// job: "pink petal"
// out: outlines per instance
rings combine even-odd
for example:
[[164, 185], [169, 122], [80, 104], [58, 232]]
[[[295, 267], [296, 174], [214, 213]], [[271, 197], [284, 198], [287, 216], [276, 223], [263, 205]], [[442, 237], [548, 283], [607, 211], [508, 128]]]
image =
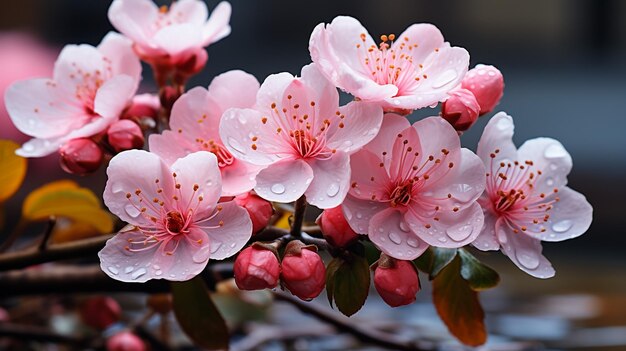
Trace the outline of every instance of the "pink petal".
[[382, 251], [386, 254], [397, 259], [406, 260], [412, 260], [420, 256], [430, 246], [409, 230], [409, 225], [403, 219], [402, 213], [392, 208], [388, 208], [378, 213], [371, 218], [369, 225], [368, 235], [371, 241]]
[[[261, 166], [272, 164], [281, 158], [276, 153], [283, 153], [282, 145], [275, 135], [277, 126], [273, 123], [273, 119], [268, 118], [265, 125], [263, 122], [264, 115], [259, 111], [250, 109], [238, 109], [234, 108], [226, 111], [222, 117], [219, 128], [221, 138], [224, 142], [224, 145], [233, 156], [244, 161]], [[251, 136], [255, 136], [259, 139], [253, 142]]]
[[[412, 124], [418, 134], [421, 146], [421, 156], [423, 161], [431, 155], [435, 159], [441, 159], [441, 163], [428, 172], [431, 184], [441, 178], [446, 176], [450, 170], [448, 163], [459, 164], [461, 155], [460, 148], [460, 140], [458, 134], [450, 124], [442, 118], [438, 117], [429, 117]], [[444, 149], [449, 152], [446, 156], [443, 151]]]
[[112, 69], [111, 72], [113, 76], [120, 74], [130, 76], [135, 82], [135, 90], [136, 90], [141, 79], [142, 68], [139, 59], [132, 48], [133, 42], [127, 38], [115, 32], [108, 32], [96, 49], [107, 59], [110, 64]]
[[585, 196], [567, 187], [563, 187], [559, 191], [557, 195], [561, 201], [553, 204], [553, 209], [549, 212], [550, 216], [549, 220], [543, 226], [546, 230], [545, 232], [533, 233], [528, 233], [531, 237], [546, 241], [561, 241], [577, 237], [585, 233], [591, 224], [593, 208], [586, 199]]
[[[389, 155], [391, 155], [397, 136], [400, 132], [411, 126], [410, 122], [405, 117], [392, 113], [388, 113], [384, 115], [381, 127], [375, 138], [367, 144], [364, 148], [372, 152], [378, 156], [385, 152]], [[387, 157], [384, 161], [386, 169], [389, 169], [391, 161], [391, 157]]]
[[215, 227], [211, 229], [204, 229], [209, 238], [211, 249], [210, 258], [220, 260], [229, 257], [233, 255], [242, 249], [250, 238], [252, 233], [252, 222], [247, 211], [242, 207], [238, 206], [234, 201], [224, 202], [219, 204], [222, 209], [214, 218], [209, 221], [203, 222], [201, 226]]
[[130, 76], [124, 75], [118, 75], [105, 82], [97, 91], [94, 103], [94, 111], [99, 115], [105, 118], [115, 119], [119, 118], [124, 108], [128, 106], [136, 90], [137, 84]]
[[161, 134], [152, 134], [149, 138], [149, 146], [150, 152], [157, 154], [169, 165], [173, 164], [176, 160], [196, 151], [201, 151], [197, 144], [190, 143], [187, 139], [182, 137], [180, 133], [166, 130]]
[[379, 200], [387, 197], [387, 185], [391, 183], [387, 170], [383, 167], [380, 167], [381, 159], [376, 155], [367, 149], [364, 149], [352, 155], [350, 160], [351, 170], [351, 187], [349, 190], [351, 195], [362, 200], [369, 200], [374, 196]]
[[[514, 128], [513, 119], [504, 112], [499, 112], [490, 119], [483, 132], [477, 148], [477, 154], [481, 159], [489, 170], [491, 162], [512, 161], [517, 160], [517, 149], [513, 143], [512, 139], [514, 132]], [[496, 157], [492, 160], [490, 156], [493, 152]], [[500, 150], [496, 154], [495, 150]]]
[[218, 105], [220, 109], [219, 113], [220, 117], [223, 112], [230, 108], [250, 108], [254, 106], [256, 102], [256, 98], [260, 85], [256, 78], [252, 75], [240, 70], [232, 70], [219, 75], [214, 78], [208, 88], [208, 93], [211, 99]]
[[496, 250], [500, 250], [500, 244], [496, 237], [496, 224], [498, 217], [493, 214], [489, 211], [484, 211], [484, 225], [480, 233], [476, 239], [471, 244], [478, 249], [483, 251]]
[[52, 139], [43, 139], [33, 138], [22, 145], [20, 149], [16, 150], [16, 154], [23, 157], [43, 157], [51, 154], [57, 151], [62, 144], [63, 144], [63, 140], [58, 138]]
[[231, 6], [228, 2], [222, 1], [214, 8], [208, 20], [202, 29], [203, 45], [205, 46], [218, 41], [230, 34], [231, 30], [229, 23], [232, 11]]
[[256, 101], [257, 103], [256, 108], [268, 112], [264, 112], [270, 114], [272, 104], [279, 104], [283, 98], [285, 90], [296, 78], [290, 74], [283, 71], [282, 73], [274, 74], [268, 76], [261, 85], [258, 92]]
[[410, 26], [398, 36], [391, 49], [398, 51], [400, 45], [404, 42], [408, 42], [411, 44], [419, 44], [411, 52], [412, 56], [416, 62], [424, 64], [429, 56], [433, 55], [436, 49], [441, 48], [444, 44], [444, 37], [436, 26], [428, 23], [419, 23]]
[[[422, 164], [429, 154], [422, 151], [420, 137], [415, 128], [410, 127], [393, 136], [394, 142], [392, 152], [385, 157], [391, 158], [391, 162], [389, 170], [389, 174], [392, 179], [405, 178], [407, 174], [411, 174], [413, 171], [412, 167]], [[412, 151], [408, 151], [410, 147]], [[414, 160], [416, 162], [410, 162]]]
[[202, 150], [201, 144], [195, 140], [201, 139], [206, 142], [213, 140], [220, 142], [218, 127], [223, 111], [205, 88], [199, 87], [195, 87], [184, 94], [175, 102], [172, 108], [170, 123], [172, 131], [177, 132], [180, 137], [194, 144], [196, 150]]
[[316, 104], [311, 104], [315, 99], [316, 97], [312, 89], [307, 86], [303, 80], [299, 79], [293, 79], [285, 89], [282, 97], [278, 104], [278, 110], [281, 106], [287, 112], [281, 112], [284, 116], [280, 119], [289, 121], [285, 125], [289, 126], [296, 123], [291, 123], [291, 115], [303, 116], [306, 115], [311, 117], [314, 130], [315, 128], [322, 125], [323, 120], [329, 118], [328, 116], [324, 116], [320, 113], [316, 113], [319, 109]]
[[498, 239], [502, 247], [502, 251], [521, 269], [527, 273], [535, 277], [544, 279], [554, 276], [555, 272], [551, 264], [542, 254], [542, 250], [541, 241], [522, 234], [512, 232], [507, 226], [500, 223], [501, 219], [498, 223], [496, 231]]
[[313, 180], [314, 175], [311, 167], [304, 161], [300, 159], [294, 160], [286, 160], [275, 163], [264, 169], [256, 177], [257, 184], [254, 189], [259, 196], [269, 201], [273, 201], [285, 203], [295, 201], [303, 195]]
[[158, 16], [159, 9], [153, 1], [147, 0], [115, 0], [111, 5], [108, 12], [108, 17], [113, 26], [119, 31], [141, 45], [146, 45], [152, 36], [151, 29]]
[[[178, 197], [179, 211], [183, 212], [190, 208], [195, 209], [195, 217], [201, 217], [207, 215], [211, 212], [221, 195], [221, 188], [222, 184], [221, 177], [217, 163], [217, 159], [215, 155], [206, 151], [198, 151], [190, 154], [174, 162], [170, 168], [172, 172], [176, 174], [175, 179], [180, 186], [175, 193]], [[202, 201], [199, 200], [199, 196], [203, 197]], [[193, 189], [197, 186], [197, 190]]]
[[[344, 106], [340, 107], [339, 112], [346, 117], [342, 119], [332, 113], [331, 126], [328, 136], [328, 147], [343, 151], [349, 153], [353, 153], [371, 141], [379, 132], [383, 119], [383, 112], [381, 107], [375, 104], [363, 102], [352, 102]], [[338, 127], [341, 122], [344, 127]]]
[[538, 176], [534, 183], [534, 189], [535, 193], [551, 193], [555, 188], [559, 189], [567, 184], [567, 176], [571, 170], [572, 166], [572, 158], [559, 141], [549, 138], [537, 138], [526, 141], [518, 150], [517, 155], [517, 161], [523, 162], [530, 159], [534, 164], [529, 169], [535, 171], [539, 170], [543, 173]]
[[178, 20], [178, 21], [192, 24], [196, 26], [200, 26], [204, 24], [207, 20], [208, 14], [208, 10], [206, 5], [203, 1], [191, 0], [180, 0], [172, 3], [168, 13], [168, 17], [172, 17]]
[[389, 207], [387, 204], [368, 200], [362, 200], [348, 194], [341, 205], [346, 219], [354, 231], [360, 234], [367, 234], [370, 220], [373, 216]]
[[[479, 204], [475, 202], [467, 208], [456, 212], [449, 210], [442, 210], [433, 214], [422, 211], [418, 208], [412, 207], [406, 212], [404, 218], [409, 225], [412, 231], [419, 237], [430, 245], [438, 247], [455, 248], [464, 246], [472, 242], [477, 238], [481, 231], [484, 223], [483, 212]], [[440, 220], [434, 220], [435, 217]]]
[[309, 162], [309, 166], [312, 168], [314, 177], [311, 183], [305, 193], [307, 202], [321, 209], [333, 208], [340, 205], [347, 193], [350, 185], [350, 159], [349, 154], [339, 151], [327, 160], [322, 160], [316, 159]]
[[[153, 210], [150, 200], [154, 198], [163, 198], [157, 191], [159, 187], [167, 194], [173, 194], [173, 186], [171, 173], [167, 166], [157, 155], [141, 150], [130, 150], [121, 153], [112, 158], [107, 169], [108, 180], [103, 195], [104, 202], [111, 212], [127, 223], [138, 226], [150, 226], [154, 224], [147, 215], [159, 217], [159, 213]], [[141, 213], [135, 190], [140, 190], [142, 195], [146, 200], [142, 204], [149, 209], [144, 217]], [[159, 184], [155, 183], [155, 179], [159, 179]], [[127, 198], [127, 194], [131, 194], [131, 199]]]
[[182, 23], [178, 24], [173, 24], [162, 28], [153, 36], [152, 41], [155, 45], [161, 48], [173, 57], [195, 48], [200, 48], [203, 46], [201, 40], [201, 34], [198, 27], [190, 23]]
[[256, 176], [262, 168], [258, 166], [239, 160], [235, 160], [232, 164], [221, 168], [222, 180], [222, 196], [236, 196], [248, 192], [256, 186]]
[[320, 116], [330, 116], [334, 115], [339, 105], [339, 95], [336, 88], [320, 71], [316, 64], [312, 63], [303, 67], [301, 71], [301, 79], [311, 90]]
[[72, 99], [73, 95], [68, 96], [67, 91], [49, 79], [32, 79], [17, 82], [8, 87], [5, 94], [5, 105], [13, 123], [22, 133], [38, 138], [51, 138], [63, 136], [74, 128], [80, 128], [90, 117], [86, 112], [80, 102]]
[[76, 92], [84, 83], [87, 75], [92, 79], [99, 75], [106, 77], [106, 68], [102, 53], [96, 48], [90, 45], [83, 44], [81, 45], [66, 45], [62, 50], [55, 64], [53, 78], [54, 82], [58, 84], [60, 88], [65, 90], [68, 95], [74, 96]]

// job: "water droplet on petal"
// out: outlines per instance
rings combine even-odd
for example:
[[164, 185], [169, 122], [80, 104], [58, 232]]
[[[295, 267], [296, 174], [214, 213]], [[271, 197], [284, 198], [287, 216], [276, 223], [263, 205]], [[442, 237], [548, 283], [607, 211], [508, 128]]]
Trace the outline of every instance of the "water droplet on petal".
[[163, 271], [162, 273], [162, 270], [157, 270], [156, 272], [155, 270], [155, 275], [159, 276], [162, 275]]
[[284, 193], [285, 191], [286, 190], [284, 185], [279, 183], [276, 183], [271, 186], [270, 190], [274, 193], [279, 195]]
[[23, 145], [22, 148], [23, 149], [28, 152], [34, 151], [35, 147], [31, 144], [29, 143], [27, 143]]
[[407, 225], [406, 222], [402, 221], [400, 221], [399, 226], [400, 229], [404, 232], [409, 232], [410, 230]]
[[158, 270], [160, 269], [160, 266], [155, 264], [154, 266], [153, 264], [153, 269]]
[[474, 189], [471, 185], [467, 184], [455, 184], [453, 187], [452, 191], [452, 195], [457, 199], [462, 202], [466, 202], [470, 201], [475, 194], [473, 191]]
[[466, 239], [472, 234], [473, 230], [473, 226], [466, 224], [462, 223], [450, 227], [446, 229], [446, 232], [451, 239], [458, 242], [462, 241]]
[[137, 270], [131, 275], [132, 279], [137, 279], [147, 273], [146, 269], [144, 268], [140, 268]]
[[130, 274], [134, 269], [134, 267], [130, 266], [129, 266], [125, 268], [124, 273], [126, 274]]
[[193, 254], [192, 259], [195, 263], [202, 263], [208, 260], [209, 259], [210, 251], [210, 245], [204, 245], [200, 247], [199, 247], [195, 253]]
[[435, 81], [432, 86], [434, 89], [438, 89], [443, 87], [450, 83], [455, 79], [457, 78], [457, 73], [454, 69], [450, 69], [437, 76]]
[[237, 140], [232, 137], [228, 137], [227, 141], [229, 146], [233, 149], [242, 154], [245, 154], [244, 148], [241, 145]]
[[549, 186], [553, 186], [554, 184], [554, 179], [552, 177], [548, 177], [546, 180], [546, 185]]
[[214, 244], [210, 245], [210, 250], [211, 254], [215, 254], [220, 248], [223, 245], [220, 243], [212, 243]]
[[538, 254], [534, 252], [526, 250], [520, 249], [518, 248], [516, 252], [516, 256], [520, 264], [526, 268], [531, 270], [535, 269], [539, 266], [540, 262]]
[[547, 158], [559, 158], [564, 157], [567, 155], [567, 151], [560, 144], [554, 143], [547, 147], [544, 152], [544, 156]]
[[568, 231], [573, 226], [573, 222], [570, 220], [564, 220], [557, 222], [552, 225], [552, 230], [558, 233], [562, 233]]
[[419, 246], [419, 241], [417, 239], [413, 238], [409, 238], [407, 241], [407, 244], [410, 246], [414, 248], [418, 248]]
[[362, 213], [358, 212], [357, 211], [356, 216], [359, 220], [360, 219], [363, 217]]
[[119, 182], [113, 182], [111, 188], [111, 190], [114, 194], [117, 193], [123, 192], [124, 188], [123, 183]]
[[331, 183], [326, 192], [329, 197], [333, 197], [337, 195], [339, 192], [340, 188], [338, 184], [336, 183]]
[[399, 245], [402, 243], [402, 239], [401, 238], [398, 234], [394, 232], [390, 232], [389, 235], [389, 239], [394, 243], [398, 245]]
[[133, 205], [131, 204], [127, 204], [125, 207], [125, 212], [131, 217], [135, 218], [139, 216], [141, 212]]
[[107, 268], [112, 274], [117, 275], [119, 272], [120, 271], [116, 268], [112, 266], [110, 266]]

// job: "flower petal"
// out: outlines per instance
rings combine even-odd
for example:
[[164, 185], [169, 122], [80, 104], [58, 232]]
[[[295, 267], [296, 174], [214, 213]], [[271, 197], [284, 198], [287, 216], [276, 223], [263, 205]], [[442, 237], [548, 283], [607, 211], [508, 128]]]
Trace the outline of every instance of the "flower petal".
[[373, 153], [367, 149], [363, 149], [352, 155], [350, 160], [351, 170], [351, 187], [348, 192], [355, 197], [364, 200], [371, 200], [373, 195], [375, 199], [381, 200], [387, 198], [387, 185], [391, 183], [387, 170], [383, 167], [380, 167], [381, 159]]
[[416, 233], [420, 238], [432, 246], [450, 248], [456, 248], [464, 246], [472, 242], [477, 238], [481, 231], [484, 223], [484, 217], [482, 209], [479, 204], [475, 202], [467, 208], [463, 210], [454, 211], [448, 210], [437, 212], [432, 216], [428, 213], [419, 211], [414, 208], [410, 208], [405, 214], [404, 218], [409, 225], [412, 231]]
[[220, 141], [218, 130], [218, 126], [223, 112], [215, 100], [211, 98], [210, 94], [204, 87], [195, 87], [187, 92], [177, 99], [172, 108], [170, 123], [172, 131], [179, 133], [181, 137], [190, 142], [194, 142], [197, 150], [202, 150], [202, 144], [211, 140]]
[[350, 158], [348, 154], [338, 151], [332, 155], [329, 159], [323, 160], [314, 160], [309, 162], [309, 166], [312, 168], [314, 177], [311, 183], [305, 193], [307, 202], [321, 209], [333, 208], [340, 205], [348, 192], [350, 181]]
[[334, 115], [331, 124], [331, 129], [328, 135], [328, 147], [349, 153], [353, 153], [371, 141], [378, 133], [381, 127], [383, 119], [383, 112], [381, 107], [375, 104], [363, 102], [352, 102], [344, 106], [340, 107], [339, 112], [346, 118], [341, 119]]
[[408, 224], [404, 221], [402, 213], [392, 208], [388, 208], [378, 213], [372, 217], [369, 224], [368, 235], [371, 241], [382, 251], [386, 254], [397, 259], [404, 260], [412, 260], [420, 256], [430, 246], [423, 241], [410, 230]]
[[[422, 163], [432, 156], [435, 161], [429, 163], [426, 167], [429, 178], [428, 182], [432, 183], [438, 181], [443, 177], [446, 177], [450, 170], [449, 163], [459, 164], [461, 156], [459, 136], [452, 126], [447, 121], [440, 117], [428, 117], [413, 124], [413, 128], [418, 132], [420, 142]], [[437, 159], [442, 160], [438, 164]], [[440, 181], [445, 181], [446, 178]]]
[[111, 66], [111, 72], [114, 76], [120, 74], [130, 76], [135, 82], [135, 86], [134, 90], [136, 90], [141, 79], [142, 66], [139, 60], [132, 48], [133, 42], [127, 38], [115, 32], [108, 32], [96, 49], [99, 51]]
[[206, 151], [199, 151], [188, 155], [179, 159], [170, 166], [171, 171], [176, 174], [175, 180], [178, 184], [176, 193], [179, 197], [178, 204], [179, 209], [183, 210], [191, 208], [195, 208], [195, 217], [204, 216], [211, 212], [221, 195], [222, 182], [221, 177], [217, 163], [217, 159], [215, 155]]
[[313, 93], [317, 108], [319, 109], [318, 113], [322, 116], [326, 117], [334, 115], [339, 104], [339, 95], [336, 88], [320, 71], [316, 64], [312, 63], [303, 67], [301, 71], [301, 80], [310, 88], [312, 93]]
[[[517, 149], [512, 140], [514, 132], [514, 125], [512, 117], [503, 112], [499, 112], [490, 119], [484, 130], [477, 147], [477, 154], [483, 161], [486, 167], [490, 169], [491, 162], [504, 162], [517, 160]], [[490, 156], [493, 152], [496, 157], [492, 160]], [[498, 153], [494, 152], [499, 149]]]
[[270, 113], [272, 104], [279, 104], [283, 99], [285, 90], [296, 78], [292, 75], [286, 72], [281, 72], [283, 73], [273, 74], [268, 76], [261, 85], [257, 94], [256, 103], [257, 103], [256, 108], [266, 113]]
[[179, 24], [173, 24], [162, 28], [153, 36], [152, 41], [155, 45], [163, 49], [171, 56], [175, 56], [188, 51], [191, 49], [196, 49], [203, 46], [201, 42], [202, 39], [199, 27], [189, 23], [181, 23]]
[[208, 20], [202, 29], [203, 46], [205, 46], [217, 42], [230, 34], [231, 30], [229, 23], [232, 11], [231, 6], [228, 2], [222, 1], [214, 8]]
[[[379, 157], [384, 151], [389, 155], [391, 155], [397, 136], [400, 132], [411, 126], [410, 122], [405, 117], [391, 113], [385, 113], [381, 127], [378, 133], [374, 139], [364, 146], [365, 149], [369, 150]], [[386, 157], [384, 161], [386, 168], [389, 169], [391, 161], [391, 157]]]
[[59, 138], [51, 139], [45, 139], [33, 138], [22, 145], [20, 149], [16, 150], [16, 154], [23, 157], [43, 157], [51, 154], [57, 151], [59, 147], [63, 144], [63, 140]]
[[549, 278], [555, 275], [555, 271], [550, 262], [541, 254], [542, 250], [541, 241], [523, 234], [513, 233], [506, 225], [499, 223], [503, 220], [499, 220], [496, 229], [497, 236], [502, 248], [503, 253], [507, 255], [518, 267], [527, 273], [535, 277], [544, 279]]
[[348, 194], [341, 205], [346, 219], [354, 231], [360, 234], [367, 234], [370, 220], [373, 216], [389, 207], [387, 204], [368, 200], [362, 200]]
[[517, 153], [518, 161], [522, 162], [530, 159], [533, 163], [530, 169], [541, 170], [541, 175], [538, 175], [534, 183], [534, 191], [537, 193], [548, 193], [553, 191], [554, 188], [559, 189], [567, 184], [567, 176], [571, 170], [572, 166], [572, 158], [559, 141], [549, 138], [537, 138], [528, 140], [519, 148]]
[[593, 208], [586, 199], [585, 196], [567, 187], [562, 187], [558, 193], [559, 201], [553, 204], [553, 208], [549, 213], [551, 218], [542, 226], [547, 230], [544, 232], [532, 233], [528, 233], [531, 237], [546, 241], [561, 241], [577, 237], [585, 233], [591, 224]]
[[250, 238], [252, 233], [252, 222], [247, 211], [243, 208], [239, 206], [233, 201], [223, 203], [219, 203], [222, 209], [210, 220], [199, 224], [204, 227], [214, 227], [210, 229], [204, 229], [209, 238], [211, 250], [210, 253], [210, 258], [220, 260], [229, 257], [233, 255], [242, 249]]
[[500, 244], [496, 237], [496, 224], [498, 217], [488, 211], [484, 211], [484, 225], [480, 233], [476, 239], [471, 244], [478, 249], [483, 251], [498, 250], [500, 249]]
[[[106, 81], [97, 91], [94, 102], [94, 111], [99, 115], [107, 119], [118, 119], [126, 106], [129, 105], [136, 90], [137, 86], [137, 82], [133, 80], [130, 76], [124, 75], [118, 75]], [[101, 130], [97, 130], [94, 134]]]
[[[220, 124], [219, 130], [221, 138], [224, 142], [224, 145], [233, 156], [244, 161], [261, 166], [272, 164], [280, 159], [277, 153], [283, 153], [282, 146], [276, 136], [276, 126], [271, 118], [266, 118], [261, 112], [251, 109], [240, 109], [234, 108], [226, 111], [222, 117]], [[252, 141], [253, 137], [258, 137], [258, 141]]]
[[271, 165], [260, 172], [256, 177], [257, 184], [254, 189], [259, 196], [269, 201], [283, 202], [283, 203], [295, 201], [303, 195], [313, 180], [314, 175], [311, 167], [304, 161], [300, 159], [294, 160], [284, 160]]
[[53, 79], [57, 84], [69, 94], [74, 95], [80, 90], [81, 86], [85, 85], [85, 81], [93, 80], [98, 76], [106, 78], [107, 71], [104, 58], [101, 52], [96, 48], [90, 45], [84, 44], [79, 45], [66, 45], [62, 50], [55, 64]]
[[220, 109], [218, 113], [220, 117], [228, 108], [252, 108], [256, 102], [256, 98], [260, 85], [257, 79], [252, 75], [240, 70], [233, 70], [221, 74], [215, 77], [210, 84], [208, 88], [208, 93], [210, 97], [217, 105]]
[[150, 152], [157, 154], [169, 165], [173, 164], [176, 160], [196, 151], [200, 151], [197, 144], [193, 144], [183, 137], [177, 132], [166, 130], [161, 134], [153, 134], [149, 136], [149, 146]]
[[208, 11], [206, 4], [202, 1], [192, 0], [178, 0], [180, 1], [173, 2], [168, 12], [168, 17], [174, 17], [177, 21], [189, 23], [197, 26], [201, 26], [207, 21]]
[[222, 196], [236, 196], [248, 192], [256, 186], [256, 176], [260, 171], [263, 168], [240, 160], [235, 160], [233, 163], [220, 169], [222, 176]]
[[154, 23], [157, 19], [159, 10], [157, 6], [153, 1], [147, 0], [115, 0], [108, 9], [108, 17], [112, 25], [119, 31], [134, 41], [145, 46], [151, 37], [152, 33], [147, 30], [152, 27]]

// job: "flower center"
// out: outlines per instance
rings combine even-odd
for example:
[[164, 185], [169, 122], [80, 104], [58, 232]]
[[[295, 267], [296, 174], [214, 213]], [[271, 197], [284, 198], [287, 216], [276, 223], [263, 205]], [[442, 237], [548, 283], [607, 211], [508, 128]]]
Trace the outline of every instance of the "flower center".
[[395, 207], [399, 205], [406, 206], [410, 203], [412, 194], [413, 182], [409, 181], [399, 185], [395, 187], [389, 196], [390, 198], [390, 206]]
[[233, 156], [222, 144], [211, 139], [211, 140], [206, 141], [203, 139], [199, 138], [195, 141], [200, 144], [202, 148], [216, 155], [219, 167], [223, 168], [230, 165], [234, 163], [235, 159]]
[[313, 136], [308, 132], [302, 129], [298, 130], [290, 131], [289, 135], [291, 139], [291, 143], [295, 151], [299, 154], [304, 158], [313, 157], [322, 152], [324, 148], [324, 143], [320, 142], [319, 143], [319, 139]]
[[176, 211], [171, 211], [166, 214], [165, 225], [168, 231], [173, 234], [179, 234], [183, 229], [185, 225], [184, 219], [180, 212]]

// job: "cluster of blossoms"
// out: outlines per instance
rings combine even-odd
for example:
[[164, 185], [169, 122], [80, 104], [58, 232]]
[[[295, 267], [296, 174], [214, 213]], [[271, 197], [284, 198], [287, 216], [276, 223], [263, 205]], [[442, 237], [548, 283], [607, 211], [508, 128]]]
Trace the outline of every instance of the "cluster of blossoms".
[[[215, 77], [207, 88], [197, 87], [184, 92], [185, 81], [203, 68], [208, 58], [204, 47], [229, 35], [230, 4], [220, 3], [209, 16], [205, 4], [197, 0], [181, 0], [160, 9], [148, 0], [115, 0], [109, 10], [110, 21], [121, 34], [109, 33], [98, 47], [69, 45], [59, 55], [52, 78], [17, 82], [6, 92], [6, 106], [17, 128], [34, 138], [17, 151], [21, 156], [40, 157], [59, 151], [65, 169], [76, 174], [94, 171], [108, 154], [113, 155], [108, 165], [104, 202], [113, 213], [129, 225], [110, 240], [99, 255], [103, 271], [118, 281], [143, 282], [152, 279], [187, 280], [202, 272], [210, 259], [222, 259], [235, 255], [259, 232], [269, 225], [273, 212], [272, 202], [289, 203], [300, 199], [324, 211], [317, 221], [329, 246], [346, 249], [357, 241], [369, 239], [382, 253], [374, 274], [374, 285], [387, 304], [398, 306], [412, 302], [421, 285], [412, 262], [430, 247], [455, 248], [471, 245], [480, 250], [501, 250], [521, 269], [538, 278], [552, 277], [555, 271], [542, 253], [541, 241], [559, 241], [582, 235], [591, 224], [592, 208], [583, 196], [566, 186], [572, 160], [563, 145], [546, 137], [529, 140], [517, 149], [513, 143], [513, 119], [501, 111], [489, 120], [475, 153], [461, 146], [460, 135], [474, 124], [479, 116], [491, 113], [503, 95], [503, 75], [493, 66], [479, 65], [468, 71], [470, 57], [466, 49], [451, 46], [433, 24], [414, 24], [399, 35], [382, 35], [378, 46], [357, 19], [341, 16], [314, 29], [308, 44], [312, 61], [297, 76], [284, 72], [268, 76], [261, 84], [250, 74], [235, 69]], [[285, 250], [277, 250], [283, 242], [254, 243], [239, 253], [234, 269], [237, 285], [243, 289], [275, 288], [280, 282], [295, 295], [306, 300], [317, 297], [325, 285], [325, 266], [315, 247], [290, 238]], [[160, 88], [160, 97], [136, 95], [141, 75], [140, 59], [151, 65]], [[415, 110], [441, 104], [441, 114], [410, 123], [406, 116]], [[148, 137], [148, 151], [139, 150], [154, 124], [165, 131]], [[354, 96], [354, 101], [341, 106], [338, 89]]]

